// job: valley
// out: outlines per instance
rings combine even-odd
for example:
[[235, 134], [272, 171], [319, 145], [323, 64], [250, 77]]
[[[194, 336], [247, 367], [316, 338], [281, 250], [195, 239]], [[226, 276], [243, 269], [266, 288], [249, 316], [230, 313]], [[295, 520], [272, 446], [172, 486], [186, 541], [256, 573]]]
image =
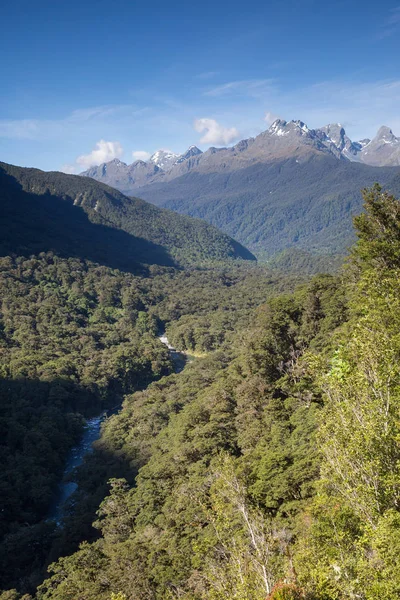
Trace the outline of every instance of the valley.
[[163, 2], [19, 0], [2, 5], [0, 124], [0, 600], [400, 600], [400, 11], [399, 0], [336, 2], [261, 1]]
[[[380, 541], [382, 536], [397, 536], [397, 415], [398, 291], [400, 210], [398, 201], [377, 185], [363, 192], [364, 212], [353, 221], [358, 239], [343, 270], [311, 276], [309, 256], [285, 256], [296, 265], [284, 271], [256, 261], [253, 253], [210, 225], [125, 196], [103, 184], [76, 176], [1, 165], [1, 202], [8, 222], [0, 248], [1, 336], [0, 402], [2, 407], [0, 548], [1, 600], [126, 600], [256, 598], [278, 600], [281, 589], [292, 600], [336, 600], [360, 592], [365, 600], [372, 600], [369, 589], [377, 589], [388, 600], [399, 590], [397, 558]], [[382, 582], [375, 556], [390, 575]], [[371, 472], [377, 488], [359, 480]], [[346, 574], [351, 567], [353, 576], [337, 576], [336, 564]]]
[[[109, 410], [103, 412], [99, 415], [88, 419], [85, 423], [83, 435], [78, 445], [71, 449], [66, 459], [66, 463], [62, 479], [58, 485], [57, 493], [50, 507], [48, 517], [48, 521], [55, 521], [57, 525], [61, 524], [64, 517], [65, 504], [70, 497], [77, 489], [77, 485], [73, 480], [73, 476], [76, 469], [80, 467], [88, 453], [92, 452], [92, 445], [100, 438], [102, 423], [108, 418], [119, 411], [121, 407], [117, 406]], [[183, 369], [188, 359], [185, 354], [181, 353], [172, 346], [165, 335], [157, 337], [168, 348], [171, 360], [177, 373]]]

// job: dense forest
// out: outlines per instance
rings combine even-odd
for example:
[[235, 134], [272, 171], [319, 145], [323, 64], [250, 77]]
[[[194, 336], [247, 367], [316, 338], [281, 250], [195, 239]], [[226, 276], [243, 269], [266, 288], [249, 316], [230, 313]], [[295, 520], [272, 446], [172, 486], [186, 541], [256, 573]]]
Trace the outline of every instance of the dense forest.
[[[65, 258], [50, 251], [28, 257], [11, 255], [0, 258], [0, 287], [2, 300], [0, 318], [1, 377], [0, 382], [1, 413], [0, 532], [0, 558], [1, 588], [17, 584], [20, 589], [32, 590], [42, 576], [44, 565], [49, 557], [81, 540], [83, 523], [75, 518], [61, 540], [57, 526], [46, 518], [69, 451], [82, 434], [84, 419], [120, 405], [125, 394], [144, 388], [152, 381], [172, 372], [173, 366], [167, 350], [156, 337], [166, 322], [198, 312], [196, 317], [215, 321], [214, 329], [209, 336], [209, 344], [215, 344], [213, 336], [226, 337], [232, 331], [234, 323], [227, 327], [220, 314], [230, 310], [236, 322], [272, 293], [278, 293], [282, 286], [294, 286], [296, 278], [283, 278], [263, 268], [225, 263], [214, 267], [194, 267], [185, 270], [149, 264], [138, 271], [136, 262], [131, 265], [133, 274], [77, 258]], [[89, 530], [97, 504], [108, 489], [105, 475], [101, 484], [95, 480], [96, 493], [93, 499], [84, 498], [90, 509], [84, 520]], [[116, 465], [111, 461], [110, 474]]]
[[[340, 273], [314, 276], [286, 275], [248, 261], [193, 265], [185, 270], [159, 264], [131, 272], [85, 257], [67, 257], [51, 250], [30, 256], [11, 255], [1, 259], [1, 310], [0, 327], [2, 427], [1, 530], [1, 600], [167, 600], [266, 600], [390, 600], [400, 596], [399, 353], [400, 206], [397, 200], [377, 186], [363, 192], [365, 212], [353, 221], [358, 239]], [[122, 403], [122, 409], [104, 422], [101, 437], [74, 476], [79, 485], [69, 503], [61, 526], [45, 517], [67, 453], [81, 434], [85, 417]], [[181, 373], [175, 373], [168, 352], [156, 336], [164, 329], [174, 346], [195, 356]]]
[[115, 268], [131, 271], [134, 267], [143, 274], [143, 264], [155, 264], [178, 267], [221, 260], [236, 259], [255, 260], [254, 256], [236, 241], [203, 221], [158, 208], [138, 198], [128, 198], [116, 190], [91, 179], [55, 172], [47, 172], [0, 163], [0, 198], [3, 218], [0, 227], [0, 254], [16, 253], [24, 256], [46, 250], [67, 258], [71, 257], [84, 258]]

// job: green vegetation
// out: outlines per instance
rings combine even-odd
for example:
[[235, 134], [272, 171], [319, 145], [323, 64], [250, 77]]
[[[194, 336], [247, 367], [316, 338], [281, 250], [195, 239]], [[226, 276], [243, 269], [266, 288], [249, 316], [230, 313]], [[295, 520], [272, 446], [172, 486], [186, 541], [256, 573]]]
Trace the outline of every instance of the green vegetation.
[[300, 555], [304, 570], [303, 579], [307, 587], [333, 598], [352, 598], [355, 594], [368, 600], [377, 598], [389, 600], [400, 596], [400, 487], [399, 354], [400, 205], [396, 200], [376, 186], [364, 194], [367, 213], [355, 219], [359, 240], [352, 253], [352, 265], [356, 281], [350, 288], [350, 317], [349, 324], [327, 370], [319, 376], [325, 399], [324, 421], [317, 435], [322, 454], [321, 475], [317, 488], [318, 494], [310, 508], [311, 520]]
[[399, 169], [394, 167], [373, 167], [320, 154], [299, 161], [293, 156], [234, 169], [225, 168], [217, 172], [203, 172], [191, 171], [170, 181], [145, 186], [137, 191], [139, 196], [155, 204], [189, 215], [202, 218], [238, 240], [256, 254], [259, 260], [268, 260], [285, 250], [294, 248], [308, 253], [309, 268], [315, 273], [322, 266], [325, 271], [336, 255], [346, 255], [349, 247], [354, 241], [351, 220], [352, 216], [361, 212], [362, 208], [360, 189], [378, 181], [393, 193], [400, 194]]
[[[0, 295], [2, 299], [0, 322], [1, 377], [0, 381], [1, 423], [0, 455], [2, 460], [2, 471], [0, 477], [0, 535], [3, 540], [0, 552], [0, 570], [6, 577], [32, 569], [30, 560], [41, 567], [51, 544], [54, 527], [41, 523], [46, 515], [68, 451], [82, 434], [83, 418], [120, 403], [124, 393], [145, 387], [150, 381], [173, 370], [167, 351], [153, 338], [157, 328], [156, 318], [147, 314], [146, 295], [140, 278], [76, 259], [63, 259], [50, 253], [29, 258], [0, 258]], [[33, 556], [26, 547], [32, 542], [40, 549]]]
[[343, 254], [323, 254], [313, 253], [302, 249], [289, 248], [275, 255], [271, 258], [266, 253], [260, 252], [257, 253], [258, 259], [267, 263], [269, 267], [285, 273], [299, 273], [312, 275], [320, 273], [327, 273], [334, 274], [338, 272], [343, 264], [345, 257]]
[[[3, 166], [1, 172], [1, 204], [4, 215], [1, 248], [4, 257], [0, 259], [0, 346], [1, 456], [0, 567], [2, 588], [16, 587], [31, 592], [43, 576], [43, 568], [47, 561], [72, 548], [83, 539], [93, 536], [92, 522], [99, 503], [107, 492], [109, 477], [127, 470], [104, 453], [101, 472], [85, 464], [78, 479], [84, 478], [68, 526], [61, 531], [46, 518], [69, 451], [82, 434], [84, 419], [121, 404], [124, 396], [171, 372], [172, 366], [167, 350], [156, 338], [159, 329], [167, 322], [198, 311], [206, 315], [217, 305], [232, 306], [231, 291], [238, 287], [237, 318], [263, 300], [279, 279], [256, 266], [254, 275], [243, 263], [234, 267], [226, 262], [211, 268], [194, 267], [186, 271], [171, 268], [172, 261], [163, 247], [102, 224], [93, 224], [76, 204], [81, 201], [94, 221], [99, 220], [97, 208], [102, 204], [109, 217], [123, 214], [124, 206], [137, 206], [135, 226], [150, 229], [155, 226], [148, 215], [166, 217], [165, 227], [173, 224], [175, 216], [139, 201], [131, 201], [110, 189], [89, 181], [79, 188], [82, 178]], [[224, 256], [226, 236], [220, 236], [214, 229], [187, 218], [176, 216], [177, 224], [171, 235], [165, 230], [163, 241], [177, 235], [186, 258], [204, 261], [209, 244], [211, 261]], [[258, 279], [257, 292], [252, 293], [245, 283], [249, 277]], [[144, 266], [137, 259], [157, 264]], [[85, 467], [91, 473], [85, 478]]]
[[[170, 372], [172, 368], [167, 349], [154, 338], [164, 322], [186, 320], [197, 309], [197, 319], [214, 320], [219, 340], [232, 333], [235, 321], [247, 322], [254, 306], [263, 302], [268, 295], [279, 292], [282, 286], [294, 287], [294, 278], [280, 278], [261, 268], [232, 267], [178, 271], [156, 267], [149, 277], [143, 278], [74, 258], [65, 259], [48, 252], [27, 259], [8, 257], [0, 259], [0, 287], [2, 300], [0, 350], [2, 358], [0, 393], [2, 408], [2, 433], [1, 452], [3, 468], [0, 480], [2, 492], [2, 541], [0, 556], [3, 588], [16, 583], [20, 589], [31, 590], [40, 578], [43, 566], [48, 558], [74, 546], [84, 538], [94, 537], [91, 525], [98, 505], [108, 490], [107, 480], [118, 473], [133, 481], [138, 467], [134, 461], [129, 465], [117, 454], [110, 455], [109, 448], [102, 441], [98, 444], [99, 460], [89, 456], [77, 478], [80, 488], [74, 500], [75, 508], [61, 536], [54, 523], [44, 522], [68, 451], [82, 434], [83, 416], [92, 416], [105, 408], [120, 405], [125, 394], [146, 387], [150, 381]], [[228, 310], [235, 314], [230, 331], [223, 331], [225, 324], [218, 316]], [[33, 545], [39, 549], [33, 554], [28, 549]]]
[[0, 200], [3, 217], [0, 232], [0, 251], [2, 255], [14, 253], [26, 256], [43, 251], [53, 251], [62, 256], [84, 258], [112, 267], [130, 271], [144, 271], [139, 263], [175, 266], [238, 259], [254, 260], [254, 256], [234, 240], [201, 220], [179, 215], [170, 211], [158, 208], [140, 199], [128, 198], [119, 192], [91, 179], [56, 172], [47, 173], [34, 169], [26, 169], [0, 163]]
[[[107, 598], [111, 593], [121, 591], [129, 597], [174, 597], [178, 592], [186, 598], [251, 598], [257, 593], [263, 599], [277, 580], [285, 576], [288, 545], [297, 527], [296, 518], [312, 494], [312, 483], [318, 471], [317, 453], [313, 447], [316, 424], [321, 411], [321, 396], [310, 388], [299, 364], [305, 347], [319, 348], [345, 316], [343, 295], [336, 279], [326, 275], [291, 296], [278, 297], [257, 312], [256, 319], [246, 334], [242, 332], [237, 340], [190, 364], [183, 373], [163, 379], [146, 390], [126, 398], [123, 410], [109, 420], [97, 450], [100, 464], [105, 451], [125, 467], [125, 479], [112, 480], [111, 494], [101, 504], [96, 525], [103, 537], [54, 566], [55, 574], [41, 588], [38, 598], [72, 598], [84, 594], [85, 598]], [[77, 568], [81, 561], [101, 564], [101, 568], [82, 572]], [[259, 562], [265, 567], [265, 577], [259, 578]], [[261, 540], [255, 548], [252, 535]], [[133, 487], [131, 473], [138, 473]]]
[[[358, 240], [342, 273], [301, 280], [246, 263], [194, 267], [180, 271], [167, 266], [149, 266], [146, 275], [126, 273], [85, 260], [46, 253], [30, 258], [3, 258], [0, 349], [3, 357], [3, 464], [10, 465], [2, 499], [11, 497], [2, 542], [3, 600], [65, 600], [227, 600], [392, 600], [400, 595], [400, 521], [399, 340], [400, 210], [398, 201], [377, 186], [364, 192], [365, 214], [354, 219]], [[79, 485], [66, 510], [62, 529], [44, 518], [67, 452], [81, 432], [82, 418], [121, 401], [122, 409], [104, 422], [101, 437], [74, 476]], [[203, 355], [174, 375], [166, 349], [155, 337], [164, 327], [171, 342], [179, 348]]]

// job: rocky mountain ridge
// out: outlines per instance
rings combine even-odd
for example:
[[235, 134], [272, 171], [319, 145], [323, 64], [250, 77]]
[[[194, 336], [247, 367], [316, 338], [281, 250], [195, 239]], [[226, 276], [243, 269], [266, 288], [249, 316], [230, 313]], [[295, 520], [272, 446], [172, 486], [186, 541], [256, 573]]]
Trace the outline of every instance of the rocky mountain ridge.
[[163, 170], [169, 170], [181, 156], [181, 155], [175, 153], [168, 150], [164, 150], [160, 149], [153, 154], [150, 158], [148, 163], [152, 163], [158, 167]]
[[208, 172], [232, 171], [259, 162], [268, 162], [285, 158], [294, 157], [301, 162], [306, 156], [317, 152], [333, 156], [338, 159], [361, 163], [372, 166], [400, 166], [400, 137], [396, 137], [389, 127], [382, 126], [372, 140], [368, 139], [353, 141], [348, 137], [344, 128], [340, 123], [329, 124], [318, 129], [311, 129], [304, 122], [297, 120], [287, 121], [277, 118], [268, 129], [254, 138], [244, 139], [231, 147], [223, 148], [210, 147], [207, 151], [203, 152], [195, 146], [190, 146], [186, 152], [180, 155], [168, 150], [159, 150], [153, 154], [147, 162], [139, 160], [129, 165], [117, 159], [91, 168], [81, 174], [106, 183], [126, 193], [132, 193], [148, 184], [170, 181], [191, 171]]

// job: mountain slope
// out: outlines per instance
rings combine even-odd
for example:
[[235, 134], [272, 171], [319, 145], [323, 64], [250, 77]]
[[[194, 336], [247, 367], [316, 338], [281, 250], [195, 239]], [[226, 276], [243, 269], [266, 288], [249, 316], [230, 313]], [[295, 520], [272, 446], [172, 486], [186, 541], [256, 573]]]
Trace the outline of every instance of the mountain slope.
[[[90, 177], [96, 180], [116, 188], [124, 193], [131, 194], [135, 189], [152, 182], [166, 173], [183, 163], [187, 163], [185, 168], [189, 168], [193, 163], [192, 158], [201, 156], [202, 152], [195, 146], [190, 146], [186, 152], [181, 155], [169, 151], [159, 150], [152, 155], [147, 162], [142, 160], [137, 160], [130, 165], [116, 159], [100, 165], [91, 167], [80, 175]], [[174, 171], [179, 172], [179, 168]]]
[[80, 256], [114, 267], [128, 269], [139, 263], [167, 265], [184, 264], [210, 260], [225, 260], [231, 258], [255, 259], [249, 252], [236, 242], [206, 223], [160, 209], [140, 199], [125, 197], [119, 192], [93, 180], [55, 172], [47, 173], [34, 169], [27, 169], [0, 163], [0, 192], [2, 219], [0, 248], [4, 256], [11, 252], [24, 254], [52, 250], [66, 256]]
[[104, 163], [99, 166], [95, 166], [90, 168], [82, 174], [124, 192], [126, 190], [130, 190], [147, 184], [153, 181], [154, 177], [163, 171], [155, 162], [147, 162], [140, 160], [136, 161], [132, 164], [128, 165], [118, 159], [114, 159], [108, 163]]
[[376, 136], [371, 140], [365, 140], [366, 142], [360, 150], [360, 158], [364, 163], [377, 166], [400, 166], [400, 138], [396, 137], [390, 128], [383, 125], [378, 131]]
[[[340, 124], [333, 124], [314, 130], [301, 121], [287, 122], [278, 118], [267, 131], [228, 148], [210, 148], [205, 153], [192, 152], [169, 167], [150, 174], [153, 165], [135, 163], [125, 169], [137, 171], [138, 175], [130, 179], [126, 177], [112, 183], [128, 194], [135, 194], [157, 205], [204, 219], [238, 240], [260, 256], [270, 258], [287, 249], [294, 248], [318, 254], [344, 253], [353, 240], [351, 216], [361, 210], [361, 189], [377, 182], [388, 186], [400, 168], [396, 168], [399, 141], [388, 128], [382, 127], [373, 141], [352, 142]], [[83, 174], [97, 178], [104, 178], [101, 173], [107, 172], [107, 165], [103, 165]], [[140, 170], [146, 170], [145, 180], [140, 175]], [[394, 186], [393, 191], [398, 194], [400, 188]], [[375, 166], [363, 164], [370, 160]]]
[[149, 162], [154, 164], [162, 170], [166, 170], [173, 165], [180, 156], [181, 155], [165, 150], [158, 150], [150, 157]]
[[260, 162], [229, 172], [220, 171], [212, 173], [193, 171], [169, 182], [149, 185], [140, 189], [139, 193], [143, 198], [177, 211], [203, 218], [233, 236], [259, 255], [271, 256], [288, 248], [299, 248], [316, 253], [344, 253], [353, 238], [351, 216], [361, 210], [361, 189], [377, 181], [384, 185], [388, 185], [398, 170], [391, 168], [379, 168], [337, 159], [331, 155], [312, 152], [301, 156], [284, 158], [265, 163]]
[[389, 128], [384, 126], [379, 129], [373, 140], [351, 141], [340, 123], [332, 123], [318, 129], [311, 129], [300, 120], [287, 122], [278, 118], [270, 127], [255, 138], [245, 139], [228, 148], [210, 148], [204, 153], [195, 146], [191, 146], [184, 154], [180, 155], [167, 151], [159, 150], [151, 156], [148, 162], [136, 161], [129, 166], [117, 159], [92, 167], [81, 174], [106, 183], [128, 194], [132, 193], [144, 185], [172, 180], [191, 170], [214, 171], [222, 168], [229, 171], [256, 162], [265, 162], [291, 156], [300, 157], [308, 152], [321, 152], [327, 155], [332, 155], [341, 160], [360, 162], [372, 166], [400, 166], [400, 141]]

